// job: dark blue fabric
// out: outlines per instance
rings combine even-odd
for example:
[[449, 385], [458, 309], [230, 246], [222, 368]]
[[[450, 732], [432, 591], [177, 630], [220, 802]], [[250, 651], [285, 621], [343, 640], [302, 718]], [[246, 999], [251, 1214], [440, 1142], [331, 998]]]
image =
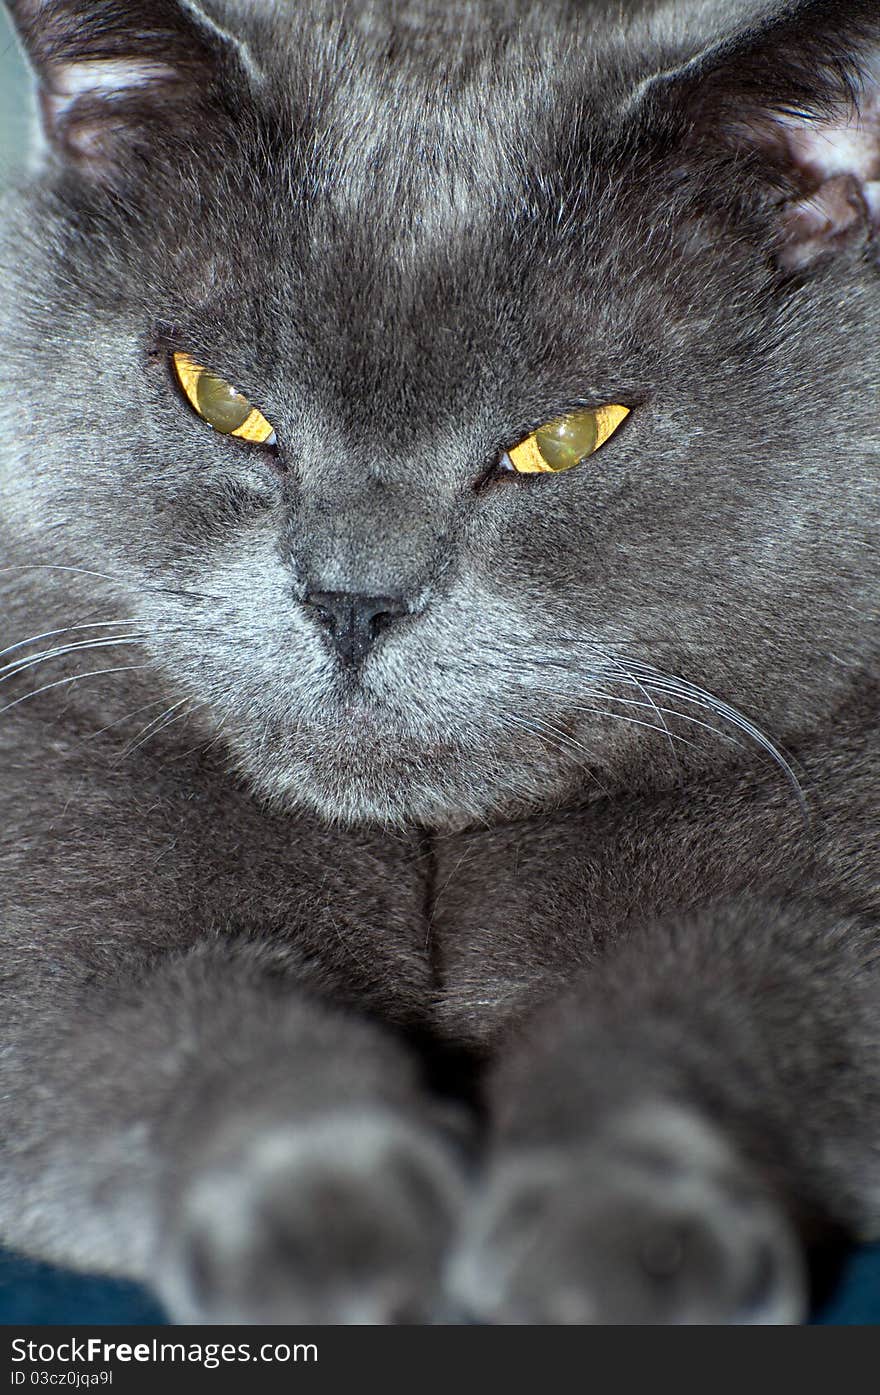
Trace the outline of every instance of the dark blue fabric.
[[20, 1326], [37, 1325], [151, 1325], [166, 1322], [164, 1315], [154, 1300], [136, 1285], [61, 1270], [0, 1251], [0, 1324]]
[[[71, 1273], [0, 1252], [0, 1325], [13, 1326], [42, 1325], [153, 1325], [165, 1322], [164, 1315], [153, 1299], [135, 1285]], [[880, 1245], [860, 1249], [850, 1259], [832, 1296], [813, 1320], [824, 1325], [880, 1325]]]
[[880, 1325], [880, 1244], [859, 1249], [850, 1258], [844, 1269], [840, 1282], [836, 1286], [830, 1298], [814, 1319], [818, 1323], [826, 1325]]

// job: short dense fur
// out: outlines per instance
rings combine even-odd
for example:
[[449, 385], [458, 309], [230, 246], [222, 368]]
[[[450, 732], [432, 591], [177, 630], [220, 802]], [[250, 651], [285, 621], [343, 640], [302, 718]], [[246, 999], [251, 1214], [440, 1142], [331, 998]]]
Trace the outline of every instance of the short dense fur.
[[[808, 1303], [805, 1256], [826, 1238], [880, 1230], [880, 1003], [877, 854], [877, 532], [880, 449], [880, 21], [873, 0], [691, 3], [197, 3], [193, 0], [7, 0], [40, 79], [43, 147], [36, 175], [6, 202], [0, 283], [0, 500], [3, 1020], [0, 1217], [6, 1241], [52, 1258], [147, 1279], [177, 1317], [227, 1321], [794, 1321]], [[516, 478], [497, 469], [500, 454], [541, 423], [578, 406], [621, 401], [634, 410], [598, 456], [567, 475]], [[258, 403], [279, 434], [276, 454], [216, 435], [188, 411], [168, 373], [175, 348], [211, 365]], [[401, 612], [358, 666], [343, 667], [308, 596], [330, 591], [395, 597]]]

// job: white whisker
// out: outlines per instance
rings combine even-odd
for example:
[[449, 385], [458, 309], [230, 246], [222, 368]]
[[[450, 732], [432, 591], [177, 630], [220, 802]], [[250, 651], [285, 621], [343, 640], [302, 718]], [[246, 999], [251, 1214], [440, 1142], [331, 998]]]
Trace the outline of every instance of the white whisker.
[[[185, 697], [167, 708], [151, 721], [145, 725], [125, 747], [118, 760], [125, 759], [174, 722], [183, 718], [188, 715], [186, 711], [178, 711], [192, 700], [188, 697]], [[177, 712], [177, 716], [172, 715]]]
[[[777, 766], [786, 777], [804, 819], [808, 819], [804, 794], [791, 762], [760, 728], [740, 711], [704, 689], [678, 676], [667, 674], [627, 655], [599, 654], [593, 645], [584, 650], [583, 667], [585, 678], [577, 696], [593, 698], [593, 705], [566, 698], [567, 684], [562, 684], [544, 695], [553, 706], [573, 715], [594, 715], [640, 727], [664, 735], [679, 765], [677, 749], [682, 746], [694, 748], [696, 744], [674, 729], [675, 723], [686, 723], [741, 751], [747, 750], [743, 737], [755, 743]], [[577, 676], [578, 664], [569, 657], [563, 659], [545, 658], [528, 665], [536, 669], [556, 669], [570, 679]], [[642, 694], [642, 700], [604, 691], [594, 684], [597, 676], [607, 685], [626, 683]], [[655, 716], [656, 721], [644, 721], [616, 710], [621, 706], [641, 709]], [[690, 712], [682, 710], [682, 705], [699, 708], [716, 722], [702, 720]], [[509, 672], [511, 682], [522, 681], [522, 673]], [[557, 730], [556, 739], [578, 746]], [[497, 671], [502, 675], [509, 670], [499, 664]], [[532, 729], [537, 731], [537, 718]]]
[[95, 622], [78, 624], [56, 629], [34, 635], [10, 645], [0, 651], [0, 659], [4, 659], [10, 654], [34, 644], [69, 633], [86, 630], [106, 628], [123, 625], [151, 623], [144, 617], [130, 617], [126, 619]]
[[143, 643], [145, 636], [137, 632], [129, 635], [108, 637], [102, 640], [89, 640], [45, 651], [39, 654], [22, 658], [0, 669], [0, 684], [42, 663], [66, 657], [81, 652], [85, 652], [98, 648], [119, 646], [124, 644]]
[[150, 668], [148, 664], [135, 665], [116, 667], [69, 676], [43, 686], [0, 708], [1, 716], [23, 703], [44, 693], [52, 690], [84, 679], [144, 670]]
[[[578, 742], [545, 718], [541, 717], [524, 718], [514, 714], [507, 714], [507, 718], [511, 723], [533, 736], [537, 735], [555, 742], [557, 747], [564, 746], [572, 750], [589, 762], [595, 757], [582, 743]], [[587, 768], [586, 772], [602, 791], [607, 795], [607, 791], [591, 768]]]
[[[610, 703], [621, 704], [663, 714], [702, 729], [728, 743], [744, 749], [743, 745], [733, 737], [714, 726], [691, 715], [669, 707], [661, 707], [654, 703], [649, 703], [608, 694], [603, 696]], [[662, 735], [673, 741], [685, 746], [693, 747], [695, 743], [689, 740], [680, 733], [672, 731], [665, 721], [662, 728], [655, 723], [638, 721], [634, 718], [628, 718], [613, 711], [569, 704], [569, 710], [588, 713], [593, 712], [616, 720], [629, 721]]]
[[784, 754], [761, 729], [740, 711], [715, 695], [680, 677], [666, 674], [649, 666], [627, 659], [630, 666], [644, 675], [646, 683], [653, 689], [679, 700], [698, 706], [729, 723], [757, 744], [784, 773], [791, 787], [804, 820], [809, 821], [804, 793], [793, 767]]
[[157, 698], [136, 708], [95, 731], [88, 734], [81, 739], [85, 741], [91, 741], [110, 731], [115, 727], [121, 725], [130, 720], [142, 712], [162, 704], [164, 698]]
[[[115, 586], [128, 587], [131, 583], [123, 577], [116, 577], [97, 571], [66, 564], [29, 563], [31, 564], [15, 564], [0, 568], [0, 575], [26, 570], [48, 570], [80, 575], [109, 582]], [[178, 596], [188, 599], [222, 601], [221, 597], [214, 596], [208, 593], [190, 591], [181, 587], [156, 585], [140, 581], [138, 585], [157, 594]]]
[[104, 573], [71, 565], [35, 563], [15, 564], [0, 568], [0, 575], [11, 572], [26, 570], [50, 570], [78, 574], [106, 581], [116, 585], [125, 584], [123, 578], [110, 576]]
[[680, 768], [680, 763], [671, 732], [665, 720], [664, 710], [656, 704], [648, 691], [631, 672], [614, 660], [615, 668], [619, 669], [625, 679], [633, 683], [645, 697], [652, 708], [656, 713], [667, 738], [673, 757]]
[[[695, 745], [682, 735], [660, 728], [656, 723], [625, 715], [605, 708], [591, 707], [574, 704], [568, 704], [568, 710], [582, 714], [593, 714], [608, 718], [615, 722], [626, 723], [662, 735], [685, 746]], [[647, 710], [653, 710], [648, 703], [629, 703]], [[706, 727], [715, 734], [719, 734], [715, 728]]]

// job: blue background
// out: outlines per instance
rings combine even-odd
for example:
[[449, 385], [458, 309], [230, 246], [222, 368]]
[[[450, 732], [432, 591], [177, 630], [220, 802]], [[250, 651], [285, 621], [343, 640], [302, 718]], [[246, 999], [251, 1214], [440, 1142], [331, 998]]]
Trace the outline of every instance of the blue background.
[[[141, 1289], [134, 1285], [68, 1273], [15, 1256], [0, 1253], [0, 1325], [150, 1325], [163, 1323], [165, 1318], [159, 1306]], [[873, 1325], [880, 1322], [880, 1245], [860, 1249], [850, 1259], [830, 1301], [815, 1317], [814, 1322], [825, 1325]]]

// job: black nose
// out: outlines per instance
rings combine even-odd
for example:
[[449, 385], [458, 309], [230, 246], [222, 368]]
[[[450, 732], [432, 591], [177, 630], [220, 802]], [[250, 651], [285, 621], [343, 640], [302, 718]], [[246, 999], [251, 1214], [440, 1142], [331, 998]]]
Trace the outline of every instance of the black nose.
[[394, 620], [409, 613], [409, 608], [401, 598], [389, 596], [372, 596], [339, 592], [309, 591], [305, 597], [306, 604], [314, 608], [317, 616], [324, 624], [343, 662], [352, 665], [361, 661], [380, 632]]

